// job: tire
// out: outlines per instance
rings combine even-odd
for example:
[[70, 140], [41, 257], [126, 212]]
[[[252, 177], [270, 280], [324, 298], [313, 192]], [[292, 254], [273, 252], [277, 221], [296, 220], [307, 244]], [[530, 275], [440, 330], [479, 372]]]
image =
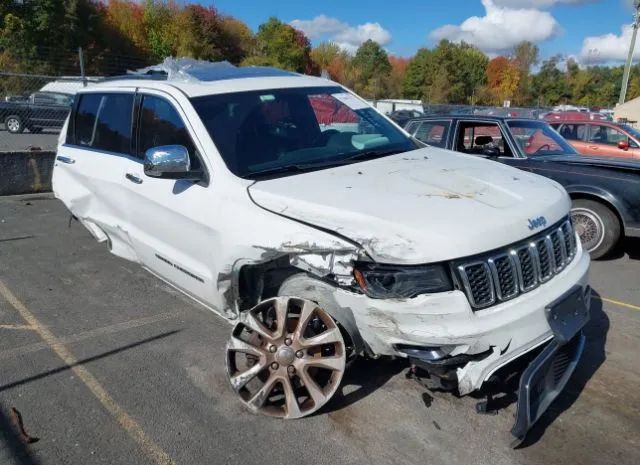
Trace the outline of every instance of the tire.
[[226, 347], [226, 369], [229, 382], [243, 404], [253, 412], [285, 419], [295, 419], [313, 414], [329, 401], [337, 391], [345, 371], [346, 355], [342, 334], [332, 317], [314, 302], [302, 298], [281, 296], [262, 301], [255, 307], [243, 313], [236, 324]]
[[575, 199], [572, 204], [571, 215], [574, 226], [581, 240], [584, 249], [588, 251], [593, 259], [597, 260], [605, 257], [612, 252], [618, 243], [621, 237], [621, 225], [617, 216], [610, 208], [599, 202], [586, 199]]
[[6, 130], [9, 132], [14, 134], [21, 133], [25, 130], [24, 125], [20, 117], [16, 115], [8, 115], [4, 121]]

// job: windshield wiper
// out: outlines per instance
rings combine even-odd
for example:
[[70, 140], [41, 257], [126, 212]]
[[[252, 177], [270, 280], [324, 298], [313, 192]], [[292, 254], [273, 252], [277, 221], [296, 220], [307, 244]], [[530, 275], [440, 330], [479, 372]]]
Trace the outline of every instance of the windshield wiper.
[[326, 168], [354, 163], [354, 162], [374, 159], [403, 152], [399, 150], [372, 151], [361, 152], [346, 158], [328, 161], [312, 161], [305, 163], [298, 163], [271, 168], [251, 173], [247, 173], [246, 177], [252, 178], [259, 177], [264, 177], [278, 174], [295, 173], [299, 173], [311, 170]]
[[401, 153], [404, 151], [402, 150], [392, 149], [394, 150], [384, 150], [380, 151], [372, 150], [364, 152], [358, 153], [354, 155], [344, 159], [340, 160], [340, 164], [374, 159]]

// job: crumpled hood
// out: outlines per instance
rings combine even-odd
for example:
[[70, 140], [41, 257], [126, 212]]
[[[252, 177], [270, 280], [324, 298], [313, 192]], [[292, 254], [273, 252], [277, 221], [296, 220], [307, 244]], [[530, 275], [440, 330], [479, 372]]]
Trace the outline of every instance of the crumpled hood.
[[544, 216], [547, 227], [569, 214], [570, 199], [562, 187], [551, 180], [492, 161], [431, 147], [422, 149], [369, 161], [270, 180], [259, 181], [249, 187], [249, 194], [258, 205], [275, 213], [331, 231], [359, 243], [374, 260], [387, 263], [410, 264], [434, 262], [473, 255], [515, 242], [540, 231], [543, 227], [530, 229], [530, 221]]

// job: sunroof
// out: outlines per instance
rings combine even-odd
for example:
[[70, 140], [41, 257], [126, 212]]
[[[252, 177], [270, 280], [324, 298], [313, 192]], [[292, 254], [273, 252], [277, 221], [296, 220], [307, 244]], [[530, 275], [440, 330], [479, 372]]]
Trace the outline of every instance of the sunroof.
[[188, 74], [201, 81], [215, 81], [219, 80], [243, 78], [254, 77], [271, 77], [294, 76], [297, 74], [291, 72], [275, 68], [265, 67], [234, 67], [219, 69], [201, 69], [190, 71]]
[[275, 77], [296, 76], [299, 74], [277, 68], [257, 66], [238, 67], [228, 62], [210, 62], [186, 58], [166, 58], [163, 63], [138, 70], [134, 75], [151, 75], [166, 74], [168, 80], [195, 81], [207, 82], [233, 79], [257, 77]]

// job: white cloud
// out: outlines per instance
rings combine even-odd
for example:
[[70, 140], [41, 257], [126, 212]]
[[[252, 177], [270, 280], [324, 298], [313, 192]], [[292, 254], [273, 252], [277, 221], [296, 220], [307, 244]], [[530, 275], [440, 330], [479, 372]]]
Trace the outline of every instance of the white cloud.
[[573, 5], [577, 5], [589, 3], [592, 3], [599, 0], [494, 0], [494, 3], [499, 6], [510, 8], [549, 8], [560, 4]]
[[[624, 25], [621, 29], [620, 36], [612, 33], [599, 36], [586, 37], [583, 41], [580, 57], [581, 62], [587, 65], [599, 63], [605, 63], [626, 60], [630, 43], [631, 43], [632, 29], [631, 25]], [[640, 44], [636, 44], [634, 55], [635, 58], [640, 58]]]
[[[485, 16], [472, 16], [459, 25], [445, 25], [431, 32], [429, 36], [434, 41], [448, 39], [457, 42], [464, 41], [474, 45], [487, 52], [495, 52], [509, 50], [522, 41], [540, 42], [551, 38], [559, 33], [560, 27], [558, 23], [550, 13], [531, 8], [509, 8], [496, 5], [497, 1], [504, 3], [526, 3], [521, 0], [481, 0], [485, 10]], [[544, 0], [533, 0], [533, 4], [546, 1]]]
[[366, 23], [356, 26], [352, 26], [335, 18], [324, 15], [319, 15], [312, 19], [308, 20], [295, 19], [289, 23], [294, 27], [302, 31], [311, 39], [331, 40], [344, 49], [350, 52], [354, 52], [362, 43], [369, 39], [373, 40], [383, 46], [391, 42], [392, 35], [378, 23]]

